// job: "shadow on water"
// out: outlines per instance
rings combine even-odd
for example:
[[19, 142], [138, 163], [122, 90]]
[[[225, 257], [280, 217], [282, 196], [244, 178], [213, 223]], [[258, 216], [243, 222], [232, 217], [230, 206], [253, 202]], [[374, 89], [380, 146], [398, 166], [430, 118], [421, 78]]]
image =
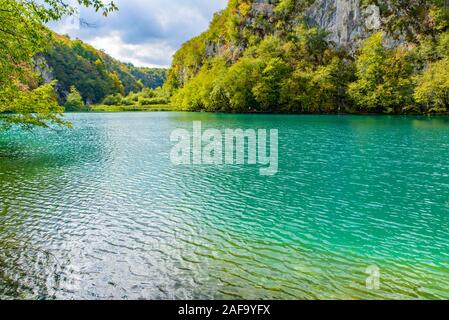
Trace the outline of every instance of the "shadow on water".
[[0, 133], [0, 298], [19, 298], [50, 299], [55, 298], [54, 293], [59, 284], [60, 277], [65, 271], [65, 266], [70, 263], [65, 256], [53, 251], [51, 244], [45, 241], [45, 226], [49, 223], [48, 219], [58, 219], [57, 206], [53, 206], [54, 210], [49, 210], [51, 206], [61, 201], [68, 181], [75, 178], [69, 174], [95, 159], [99, 161], [105, 158], [105, 150], [101, 135], [96, 132], [90, 132], [92, 143], [81, 149], [77, 142], [84, 133], [76, 130], [47, 131], [39, 130], [28, 132], [16, 130]]
[[[49, 251], [41, 248], [33, 242], [27, 235], [22, 233], [22, 226], [26, 225], [30, 212], [15, 213], [11, 208], [11, 203], [21, 202], [24, 181], [34, 180], [37, 176], [47, 174], [65, 162], [62, 157], [56, 157], [34, 147], [36, 141], [30, 141], [30, 138], [21, 139], [13, 133], [9, 135], [2, 133], [0, 137], [0, 184], [1, 188], [0, 207], [0, 297], [28, 298], [32, 297], [36, 298], [51, 297], [47, 289], [49, 283], [56, 286], [58, 279], [56, 269], [60, 268], [57, 258]], [[39, 190], [45, 191], [46, 185], [44, 179], [38, 177], [41, 181]], [[12, 227], [8, 222], [14, 214], [14, 224]], [[30, 132], [30, 136], [37, 136]]]
[[60, 278], [59, 274], [63, 268], [57, 257], [48, 250], [39, 248], [24, 240], [2, 239], [0, 243], [1, 250], [0, 255], [0, 297], [28, 298], [31, 297], [39, 299], [44, 299], [55, 298], [48, 289], [57, 286]]

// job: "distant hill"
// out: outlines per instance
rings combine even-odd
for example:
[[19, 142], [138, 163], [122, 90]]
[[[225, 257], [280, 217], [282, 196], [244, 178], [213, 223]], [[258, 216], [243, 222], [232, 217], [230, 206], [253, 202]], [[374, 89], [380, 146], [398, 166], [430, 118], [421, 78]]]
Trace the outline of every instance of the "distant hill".
[[136, 67], [132, 64], [129, 63], [125, 64], [128, 68], [131, 74], [137, 79], [141, 81], [144, 86], [154, 89], [158, 87], [162, 87], [165, 82], [167, 73], [167, 69], [161, 68], [154, 68]]
[[113, 58], [104, 52], [96, 49], [78, 39], [72, 41], [69, 37], [54, 34], [50, 44], [45, 53], [39, 56], [37, 60], [44, 82], [55, 80], [59, 81], [56, 88], [61, 103], [63, 103], [69, 91], [71, 86], [75, 86], [83, 98], [88, 103], [100, 103], [107, 95], [119, 93], [125, 95], [131, 92], [137, 92], [146, 87], [154, 89], [164, 84], [166, 76], [166, 70], [158, 68], [140, 68], [128, 63], [123, 63]]

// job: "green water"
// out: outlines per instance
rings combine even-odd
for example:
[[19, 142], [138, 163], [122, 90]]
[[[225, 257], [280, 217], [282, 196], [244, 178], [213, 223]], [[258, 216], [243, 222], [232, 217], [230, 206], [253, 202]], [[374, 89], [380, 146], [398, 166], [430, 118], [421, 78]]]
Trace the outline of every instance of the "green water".
[[[449, 118], [329, 116], [222, 115], [174, 113], [122, 113], [118, 114], [74, 114], [66, 116], [74, 123], [74, 129], [57, 131], [11, 132], [0, 137], [0, 298], [91, 299], [198, 299], [202, 298], [357, 299], [424, 299], [449, 298]], [[173, 166], [169, 160], [171, 131], [176, 128], [192, 128], [192, 121], [202, 121], [203, 128], [275, 128], [279, 130], [279, 173], [273, 177], [259, 175], [258, 166]], [[380, 288], [367, 288], [367, 267], [376, 265], [380, 272]]]

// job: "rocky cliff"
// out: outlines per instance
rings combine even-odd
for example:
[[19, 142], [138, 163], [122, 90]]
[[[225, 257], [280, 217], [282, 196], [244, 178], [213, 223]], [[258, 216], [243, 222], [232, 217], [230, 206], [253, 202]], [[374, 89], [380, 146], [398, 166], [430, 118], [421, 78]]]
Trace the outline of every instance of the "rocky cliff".
[[[288, 17], [288, 21], [292, 26], [305, 19], [309, 24], [317, 26], [329, 32], [329, 40], [340, 46], [354, 48], [363, 39], [373, 32], [380, 30], [382, 25], [379, 7], [375, 4], [362, 6], [360, 0], [319, 0], [315, 1], [292, 1], [294, 8], [293, 14]], [[248, 25], [254, 24], [255, 20], [261, 17], [270, 21], [274, 22], [282, 17], [282, 10], [275, 10], [280, 1], [266, 0], [256, 0], [252, 3], [248, 21], [245, 23]]]
[[[311, 26], [315, 26], [328, 32], [328, 40], [332, 42], [337, 46], [348, 49], [353, 52], [369, 35], [382, 29], [383, 25], [379, 6], [375, 4], [366, 5], [362, 5], [361, 0], [305, 0], [301, 1], [289, 0], [285, 1], [273, 0], [255, 0], [246, 2], [250, 7], [249, 12], [242, 12], [240, 7], [233, 14], [244, 13], [240, 23], [240, 32], [246, 28], [259, 35], [266, 35], [271, 33], [278, 34], [283, 32], [281, 25], [286, 29], [290, 29], [299, 24], [305, 22]], [[208, 44], [209, 54], [217, 54], [217, 51], [211, 50], [211, 48], [220, 49], [216, 42], [212, 42]], [[241, 46], [245, 43], [240, 42], [240, 47], [230, 51], [237, 51], [237, 56], [244, 48]]]
[[329, 33], [329, 40], [341, 46], [348, 47], [352, 49], [360, 43], [360, 40], [364, 39], [370, 34], [380, 29], [382, 24], [381, 20], [379, 7], [375, 5], [370, 5], [362, 8], [359, 0], [321, 0], [314, 3], [305, 11], [305, 15], [310, 23], [328, 31]]
[[185, 43], [175, 55], [166, 86], [171, 93], [176, 104], [187, 110], [229, 111], [236, 112], [327, 112], [353, 111], [398, 113], [427, 110], [446, 110], [446, 75], [442, 73], [440, 79], [433, 74], [444, 64], [449, 47], [449, 9], [443, 0], [229, 0], [227, 8], [216, 14], [207, 31]]

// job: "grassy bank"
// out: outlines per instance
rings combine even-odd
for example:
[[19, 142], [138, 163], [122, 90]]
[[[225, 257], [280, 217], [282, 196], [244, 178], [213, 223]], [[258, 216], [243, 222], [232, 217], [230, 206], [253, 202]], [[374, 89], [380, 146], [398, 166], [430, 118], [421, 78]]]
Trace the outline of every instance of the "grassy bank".
[[165, 104], [145, 105], [145, 106], [137, 104], [135, 105], [106, 105], [102, 104], [100, 105], [92, 105], [90, 111], [93, 112], [146, 112], [169, 111], [175, 111], [170, 104]]

